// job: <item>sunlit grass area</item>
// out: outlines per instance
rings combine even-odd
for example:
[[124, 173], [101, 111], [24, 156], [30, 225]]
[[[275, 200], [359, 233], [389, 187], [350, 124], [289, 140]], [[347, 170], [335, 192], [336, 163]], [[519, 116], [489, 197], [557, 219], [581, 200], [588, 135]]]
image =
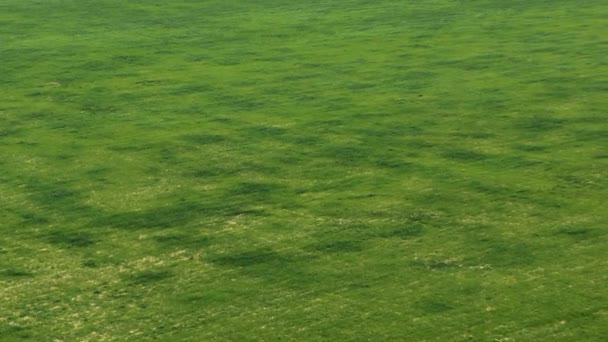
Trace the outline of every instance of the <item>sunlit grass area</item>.
[[608, 333], [607, 136], [608, 81], [608, 8], [604, 1], [436, 0], [428, 1], [138, 0], [1, 0], [0, 9], [0, 341], [18, 341], [604, 341]]

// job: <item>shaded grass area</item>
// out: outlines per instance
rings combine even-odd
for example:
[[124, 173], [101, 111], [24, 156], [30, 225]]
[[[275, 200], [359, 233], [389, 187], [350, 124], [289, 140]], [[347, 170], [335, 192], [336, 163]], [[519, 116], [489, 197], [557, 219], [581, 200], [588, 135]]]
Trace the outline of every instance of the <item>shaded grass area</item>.
[[258, 340], [573, 341], [602, 341], [608, 332], [606, 233], [606, 76], [605, 5], [600, 1], [378, 1], [125, 1], [7, 1], [0, 3], [0, 269], [0, 334], [2, 340]]

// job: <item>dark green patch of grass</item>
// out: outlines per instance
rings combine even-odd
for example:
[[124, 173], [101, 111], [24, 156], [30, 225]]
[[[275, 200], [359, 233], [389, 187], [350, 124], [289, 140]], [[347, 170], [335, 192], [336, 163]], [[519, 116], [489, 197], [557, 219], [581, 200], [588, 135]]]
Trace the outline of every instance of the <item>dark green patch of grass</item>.
[[211, 261], [215, 264], [222, 266], [233, 267], [245, 267], [268, 264], [280, 265], [285, 263], [289, 260], [280, 254], [268, 248], [263, 248], [255, 250], [224, 255], [220, 255], [212, 258]]
[[158, 229], [174, 227], [185, 226], [197, 219], [218, 215], [225, 215], [229, 216], [239, 211], [238, 207], [228, 204], [224, 206], [220, 204], [211, 204], [203, 202], [195, 202], [188, 200], [182, 200], [174, 204], [166, 206], [133, 212], [109, 213], [101, 215], [90, 222], [91, 227], [111, 227], [125, 229]]
[[486, 248], [481, 260], [483, 264], [488, 264], [494, 267], [527, 267], [532, 266], [538, 261], [533, 250], [529, 243], [516, 241], [500, 240], [491, 240], [480, 244]]
[[380, 237], [389, 238], [398, 238], [405, 239], [414, 238], [420, 236], [424, 233], [424, 226], [418, 223], [414, 223], [412, 224], [404, 224], [401, 226], [387, 231], [379, 234]]
[[47, 239], [50, 243], [69, 248], [81, 248], [93, 246], [96, 242], [96, 240], [92, 234], [87, 233], [83, 231], [75, 232], [60, 231], [56, 231], [48, 235]]
[[169, 234], [165, 235], [155, 236], [154, 239], [159, 245], [172, 248], [188, 248], [196, 250], [199, 250], [209, 246], [213, 242], [210, 238], [206, 236], [195, 236], [183, 234]]
[[415, 305], [418, 309], [426, 313], [433, 314], [439, 314], [447, 312], [454, 309], [453, 306], [445, 302], [439, 301], [434, 298], [430, 298], [426, 299], [422, 299], [417, 301]]
[[480, 161], [484, 160], [488, 158], [488, 156], [482, 153], [470, 150], [456, 149], [451, 148], [441, 153], [442, 156], [446, 158], [464, 162], [469, 161]]
[[128, 276], [127, 280], [130, 284], [137, 285], [153, 285], [159, 282], [168, 280], [174, 276], [172, 272], [165, 270], [148, 270], [134, 273]]
[[561, 227], [554, 230], [553, 234], [557, 236], [561, 236], [571, 238], [575, 240], [585, 240], [597, 238], [602, 234], [596, 229], [586, 227], [574, 226], [568, 226], [566, 227]]
[[516, 128], [522, 129], [528, 131], [537, 133], [538, 132], [543, 132], [547, 131], [554, 130], [561, 128], [564, 123], [562, 119], [546, 116], [533, 116], [529, 118], [522, 119], [516, 124]]
[[183, 137], [184, 140], [190, 143], [205, 145], [208, 144], [213, 144], [223, 142], [227, 139], [224, 136], [208, 134], [199, 134], [197, 135], [187, 135]]
[[2, 277], [6, 279], [16, 278], [16, 279], [24, 277], [32, 277], [35, 275], [31, 272], [20, 269], [9, 268], [11, 269], [6, 269], [0, 272], [0, 277]]
[[50, 220], [46, 217], [39, 215], [35, 213], [22, 213], [21, 216], [23, 220], [23, 224], [28, 225], [37, 225], [48, 224]]
[[340, 241], [326, 241], [309, 246], [310, 249], [320, 252], [325, 253], [339, 253], [358, 252], [363, 249], [361, 242], [359, 241], [342, 240]]
[[21, 325], [17, 324], [10, 322], [12, 323], [4, 323], [0, 325], [0, 334], [9, 341], [23, 341], [32, 340], [33, 336], [30, 329]]

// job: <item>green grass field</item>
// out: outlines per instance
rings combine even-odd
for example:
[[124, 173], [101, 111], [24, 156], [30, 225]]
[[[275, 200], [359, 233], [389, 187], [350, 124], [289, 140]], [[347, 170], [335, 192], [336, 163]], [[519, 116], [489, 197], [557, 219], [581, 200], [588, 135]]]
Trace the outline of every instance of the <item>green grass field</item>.
[[608, 7], [605, 0], [376, 0], [297, 1], [293, 0], [0, 0], [0, 341], [510, 341], [605, 341], [608, 334], [608, 116]]

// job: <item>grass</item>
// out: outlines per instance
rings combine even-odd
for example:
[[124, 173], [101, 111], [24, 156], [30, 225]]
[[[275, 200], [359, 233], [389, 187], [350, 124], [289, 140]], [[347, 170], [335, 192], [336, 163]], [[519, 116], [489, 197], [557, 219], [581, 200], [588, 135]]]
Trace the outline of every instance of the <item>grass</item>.
[[202, 341], [206, 340], [365, 341], [603, 341], [608, 333], [607, 192], [606, 114], [608, 82], [606, 8], [604, 1], [455, 1], [291, 1], [281, 0], [135, 1], [5, 0], [0, 3], [0, 319], [2, 341]]

